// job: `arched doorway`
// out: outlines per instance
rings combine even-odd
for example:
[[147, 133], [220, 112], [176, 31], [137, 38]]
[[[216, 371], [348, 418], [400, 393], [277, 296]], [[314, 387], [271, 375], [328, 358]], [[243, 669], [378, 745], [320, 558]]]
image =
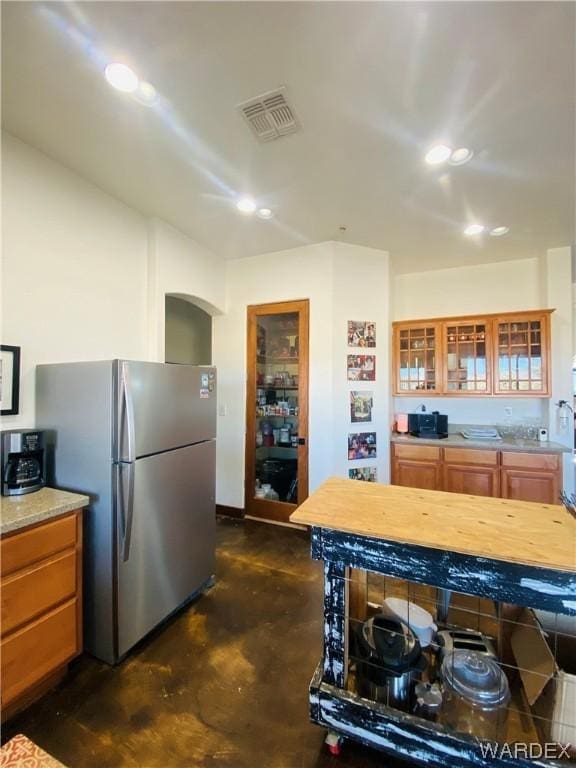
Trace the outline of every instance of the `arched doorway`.
[[212, 365], [212, 315], [196, 303], [193, 298], [174, 294], [165, 294], [165, 362], [170, 363], [200, 365]]

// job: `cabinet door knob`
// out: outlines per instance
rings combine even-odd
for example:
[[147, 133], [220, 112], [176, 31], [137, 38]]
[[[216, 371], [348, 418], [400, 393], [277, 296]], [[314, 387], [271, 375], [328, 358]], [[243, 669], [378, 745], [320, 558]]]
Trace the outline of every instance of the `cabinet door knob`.
[[298, 445], [306, 445], [306, 438], [302, 437], [298, 438]]

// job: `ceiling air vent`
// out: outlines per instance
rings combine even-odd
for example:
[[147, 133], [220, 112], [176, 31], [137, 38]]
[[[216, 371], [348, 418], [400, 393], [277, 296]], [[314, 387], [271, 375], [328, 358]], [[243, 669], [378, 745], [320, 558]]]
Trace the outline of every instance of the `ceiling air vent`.
[[282, 87], [276, 90], [265, 93], [240, 104], [238, 108], [249, 125], [256, 137], [263, 142], [277, 139], [284, 135], [296, 132], [299, 127], [293, 108], [286, 101], [286, 89]]

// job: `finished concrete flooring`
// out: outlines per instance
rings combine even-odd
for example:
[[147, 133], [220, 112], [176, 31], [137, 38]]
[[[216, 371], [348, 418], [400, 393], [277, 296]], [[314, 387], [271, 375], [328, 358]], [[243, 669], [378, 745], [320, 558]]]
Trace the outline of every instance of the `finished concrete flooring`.
[[22, 732], [70, 768], [299, 768], [407, 766], [347, 740], [339, 757], [330, 757], [323, 742], [326, 731], [308, 721], [308, 684], [321, 653], [322, 619], [322, 564], [311, 561], [307, 533], [261, 523], [219, 519], [217, 528], [218, 554], [215, 587], [142, 642], [121, 665], [112, 668], [85, 655], [76, 661], [60, 686], [3, 727], [2, 741]]

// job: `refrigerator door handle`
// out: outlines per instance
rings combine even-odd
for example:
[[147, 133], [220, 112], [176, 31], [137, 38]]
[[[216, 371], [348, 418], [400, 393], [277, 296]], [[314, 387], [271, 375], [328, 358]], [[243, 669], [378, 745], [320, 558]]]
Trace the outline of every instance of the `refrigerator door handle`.
[[135, 465], [133, 461], [132, 463], [128, 464], [128, 470], [129, 474], [128, 479], [128, 498], [125, 509], [125, 524], [123, 550], [123, 561], [125, 562], [129, 559], [134, 505], [134, 475]]
[[[126, 562], [129, 558], [133, 517], [134, 497], [134, 463], [121, 463], [116, 465], [116, 494], [120, 532], [120, 545], [122, 562]], [[128, 483], [127, 492], [125, 492], [124, 473], [128, 471]]]
[[121, 370], [121, 387], [124, 417], [124, 423], [127, 435], [127, 447], [128, 453], [126, 458], [122, 455], [123, 443], [121, 449], [121, 459], [132, 463], [135, 459], [135, 433], [134, 404], [131, 387], [128, 364], [122, 361]]

